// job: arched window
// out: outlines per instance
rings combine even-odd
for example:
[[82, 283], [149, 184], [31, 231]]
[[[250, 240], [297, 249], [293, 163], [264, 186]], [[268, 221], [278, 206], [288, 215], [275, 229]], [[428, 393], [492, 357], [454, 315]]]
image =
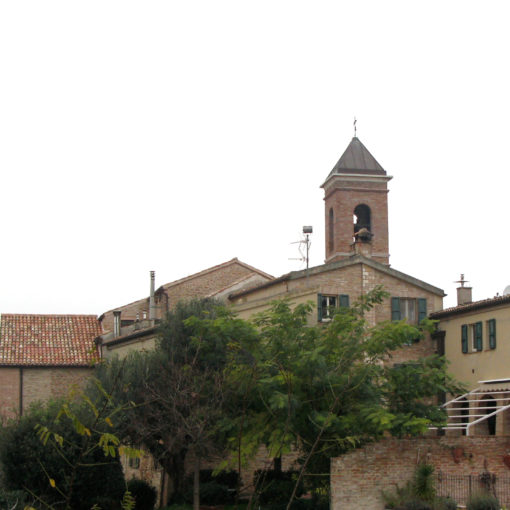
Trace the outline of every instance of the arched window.
[[367, 205], [363, 204], [358, 204], [354, 210], [354, 234], [356, 234], [360, 229], [365, 228], [370, 232], [372, 232], [371, 227], [371, 213], [370, 209]]
[[333, 208], [330, 208], [329, 213], [328, 234], [328, 249], [331, 254], [334, 250], [334, 215]]

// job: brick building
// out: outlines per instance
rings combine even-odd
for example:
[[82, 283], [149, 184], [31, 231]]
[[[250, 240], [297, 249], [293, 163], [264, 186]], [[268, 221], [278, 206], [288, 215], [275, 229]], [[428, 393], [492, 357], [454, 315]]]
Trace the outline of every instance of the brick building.
[[93, 340], [102, 332], [96, 315], [49, 315], [3, 314], [0, 317], [0, 385], [2, 392], [0, 399], [0, 413], [4, 418], [19, 415], [33, 402], [50, 398], [64, 396], [73, 385], [83, 383], [91, 373], [93, 361], [99, 356]]
[[[248, 317], [267, 307], [269, 302], [277, 298], [289, 297], [296, 303], [311, 301], [317, 304], [315, 316], [309, 318], [311, 322], [328, 320], [332, 308], [346, 306], [376, 286], [381, 284], [390, 295], [383, 303], [367, 313], [366, 318], [372, 325], [382, 321], [406, 319], [415, 324], [433, 312], [442, 309], [443, 290], [390, 267], [389, 260], [388, 215], [388, 194], [387, 183], [391, 178], [358, 138], [354, 137], [328, 176], [322, 187], [325, 192], [325, 205], [326, 253], [325, 264], [305, 270], [293, 272], [251, 288], [232, 293], [228, 298], [241, 317]], [[434, 340], [427, 338], [419, 343], [405, 348], [394, 355], [393, 362], [399, 362], [434, 353], [437, 349]]]
[[161, 286], [155, 291], [155, 274], [151, 271], [150, 290], [150, 296], [103, 313], [99, 318], [103, 333], [98, 339], [98, 343], [102, 357], [108, 358], [115, 354], [122, 356], [132, 349], [154, 349], [157, 332], [157, 324], [180, 300], [189, 300], [193, 298], [211, 298], [224, 299], [231, 293], [254, 285], [271, 281], [274, 277], [235, 258], [231, 260]]

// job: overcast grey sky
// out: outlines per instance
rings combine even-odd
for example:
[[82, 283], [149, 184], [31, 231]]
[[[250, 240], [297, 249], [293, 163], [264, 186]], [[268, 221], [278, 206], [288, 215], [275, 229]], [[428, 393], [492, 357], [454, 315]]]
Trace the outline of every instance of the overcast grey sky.
[[275, 276], [300, 268], [296, 244], [303, 225], [314, 225], [311, 263], [316, 266], [324, 261], [324, 208], [320, 186], [353, 136], [352, 119], [358, 117], [358, 136], [390, 175], [390, 247], [392, 267], [446, 290], [446, 306], [454, 305], [455, 281], [463, 272], [472, 285], [475, 300], [493, 296], [510, 283], [508, 218], [510, 159], [508, 155], [510, 104], [508, 1], [275, 1], [70, 1], [1, 1], [0, 6], [0, 129], [1, 217], [0, 312], [49, 313], [99, 313], [149, 294], [149, 270], [156, 270], [157, 286], [236, 257]]

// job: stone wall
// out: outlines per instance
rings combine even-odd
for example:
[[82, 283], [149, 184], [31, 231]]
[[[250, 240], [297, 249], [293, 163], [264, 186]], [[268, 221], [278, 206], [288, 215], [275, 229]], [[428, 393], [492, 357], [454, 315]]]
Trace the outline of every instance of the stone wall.
[[331, 460], [331, 510], [382, 510], [384, 506], [382, 491], [393, 491], [397, 486], [402, 487], [411, 478], [418, 463], [424, 461], [434, 466], [435, 470], [450, 475], [478, 475], [487, 471], [498, 476], [509, 475], [510, 470], [503, 461], [503, 457], [510, 451], [510, 436], [498, 437], [463, 437], [435, 437], [403, 440], [387, 439]]

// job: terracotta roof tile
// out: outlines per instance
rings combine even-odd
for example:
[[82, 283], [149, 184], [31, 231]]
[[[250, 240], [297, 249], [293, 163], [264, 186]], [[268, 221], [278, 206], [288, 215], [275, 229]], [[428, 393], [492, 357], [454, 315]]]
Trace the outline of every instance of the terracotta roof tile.
[[98, 355], [94, 339], [102, 333], [97, 317], [93, 315], [43, 315], [21, 314], [0, 314], [0, 365], [33, 366], [89, 366]]
[[474, 311], [495, 306], [509, 304], [510, 302], [510, 295], [503, 295], [472, 302], [441, 310], [430, 314], [430, 317], [436, 319], [442, 318], [451, 315], [461, 314], [461, 313]]

